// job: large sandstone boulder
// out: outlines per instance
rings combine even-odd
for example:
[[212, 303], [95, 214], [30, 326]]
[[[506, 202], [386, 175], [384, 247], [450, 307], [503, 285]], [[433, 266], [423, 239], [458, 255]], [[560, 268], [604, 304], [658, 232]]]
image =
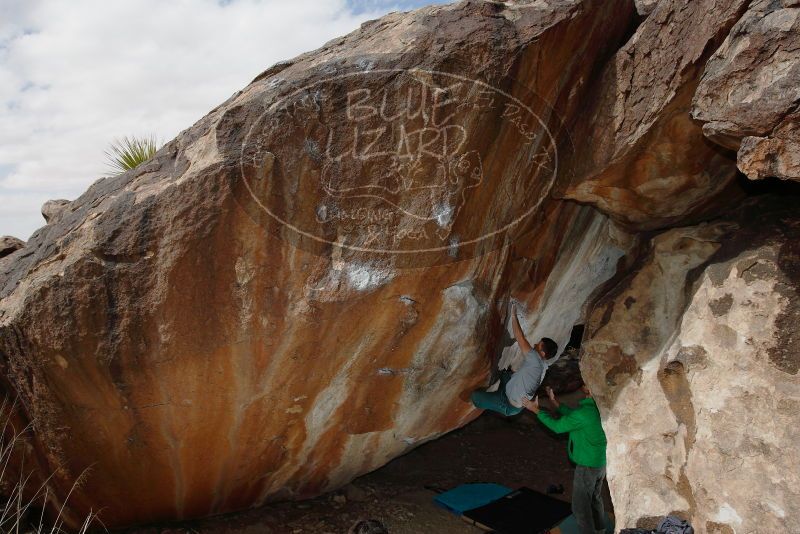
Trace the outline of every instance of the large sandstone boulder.
[[618, 527], [653, 527], [657, 517], [673, 513], [688, 518], [699, 533], [770, 532], [794, 532], [800, 518], [800, 476], [796, 470], [800, 457], [796, 444], [800, 438], [800, 310], [797, 303], [800, 280], [800, 218], [791, 203], [774, 200], [747, 205], [735, 219], [670, 230], [653, 239], [638, 268], [602, 298], [592, 313], [583, 345], [582, 370], [598, 401], [608, 439], [608, 474]]
[[725, 41], [708, 62], [693, 102], [692, 117], [704, 122], [702, 131], [711, 140], [727, 148], [738, 151], [738, 167], [751, 179], [770, 177], [800, 180], [800, 115], [797, 110], [800, 99], [800, 2], [789, 0], [760, 0], [752, 3], [748, 10], [732, 29]]
[[418, 445], [466, 423], [478, 414], [467, 401], [470, 390], [485, 383], [490, 356], [502, 334], [509, 293], [527, 306], [526, 328], [565, 342], [596, 287], [611, 276], [631, 239], [595, 210], [549, 198], [559, 162], [568, 158], [562, 122], [576, 121], [592, 71], [617, 49], [634, 12], [632, 1], [560, 1], [507, 4], [474, 1], [388, 16], [315, 51], [271, 68], [160, 150], [146, 165], [117, 177], [100, 180], [32, 237], [25, 256], [0, 265], [0, 359], [3, 394], [17, 400], [19, 424], [34, 424], [25, 462], [41, 480], [48, 477], [58, 506], [79, 478], [65, 513], [74, 526], [92, 509], [108, 527], [226, 512], [280, 499], [307, 497], [335, 488]]
[[65, 520], [73, 526], [94, 510], [108, 527], [213, 514], [326, 492], [476, 417], [467, 395], [486, 383], [490, 360], [514, 367], [522, 356], [509, 338], [508, 304], [516, 300], [529, 338], [550, 336], [564, 347], [574, 326], [588, 321], [581, 366], [598, 399], [609, 439], [609, 478], [619, 526], [634, 526], [673, 511], [690, 518], [701, 532], [789, 531], [797, 522], [798, 335], [797, 328], [798, 216], [776, 199], [748, 204], [738, 215], [729, 212], [744, 199], [736, 163], [748, 176], [796, 178], [797, 1], [725, 0], [563, 0], [504, 2], [472, 1], [389, 15], [315, 51], [271, 67], [168, 144], [144, 165], [120, 176], [98, 180], [77, 200], [44, 205], [47, 222], [19, 252], [0, 259], [0, 392], [15, 404], [10, 420], [33, 431], [17, 449], [8, 469], [48, 483], [55, 508], [70, 494]]

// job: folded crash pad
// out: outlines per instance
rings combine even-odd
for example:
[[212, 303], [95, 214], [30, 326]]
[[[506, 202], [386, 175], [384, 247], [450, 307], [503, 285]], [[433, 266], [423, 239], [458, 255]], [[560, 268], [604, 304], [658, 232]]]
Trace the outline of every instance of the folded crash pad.
[[473, 484], [464, 484], [438, 495], [434, 500], [438, 505], [458, 515], [462, 515], [465, 511], [480, 507], [505, 496], [513, 491], [512, 489], [498, 484], [488, 483], [477, 483]]
[[571, 504], [549, 496], [523, 487], [485, 505], [466, 511], [463, 515], [464, 519], [475, 525], [488, 530], [493, 530], [500, 534], [540, 534], [548, 531], [571, 515]]

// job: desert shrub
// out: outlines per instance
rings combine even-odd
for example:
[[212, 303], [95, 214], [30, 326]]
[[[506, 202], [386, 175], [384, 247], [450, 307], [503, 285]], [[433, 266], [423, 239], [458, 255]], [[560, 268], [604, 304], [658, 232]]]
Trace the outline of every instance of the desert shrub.
[[144, 137], [127, 137], [113, 141], [109, 147], [105, 152], [107, 159], [107, 163], [111, 171], [112, 176], [116, 176], [130, 170], [134, 169], [151, 158], [158, 149], [158, 144], [154, 135]]

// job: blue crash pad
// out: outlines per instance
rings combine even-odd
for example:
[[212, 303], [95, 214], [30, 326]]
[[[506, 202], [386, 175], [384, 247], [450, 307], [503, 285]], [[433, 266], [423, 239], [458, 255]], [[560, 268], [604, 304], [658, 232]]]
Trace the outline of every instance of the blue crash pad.
[[466, 511], [480, 507], [497, 500], [511, 493], [512, 489], [498, 484], [490, 483], [476, 483], [474, 484], [464, 484], [438, 495], [434, 500], [438, 505], [460, 516]]

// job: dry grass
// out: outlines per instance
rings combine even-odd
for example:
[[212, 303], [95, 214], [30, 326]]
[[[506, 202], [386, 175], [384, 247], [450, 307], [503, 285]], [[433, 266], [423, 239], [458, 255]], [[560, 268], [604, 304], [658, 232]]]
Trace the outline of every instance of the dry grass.
[[[0, 408], [2, 427], [0, 431], [0, 488], [3, 488], [3, 503], [0, 509], [0, 533], [17, 534], [65, 534], [73, 532], [84, 534], [96, 523], [100, 524], [96, 513], [90, 513], [78, 529], [67, 529], [64, 525], [63, 516], [66, 505], [73, 491], [78, 487], [88, 471], [84, 471], [72, 486], [54, 518], [45, 517], [45, 512], [49, 503], [51, 510], [56, 501], [49, 483], [52, 475], [36, 487], [32, 487], [33, 471], [25, 472], [25, 443], [32, 430], [32, 423], [21, 429], [16, 429], [11, 417], [17, 405], [4, 399]], [[19, 468], [12, 469], [12, 457], [17, 461]]]

